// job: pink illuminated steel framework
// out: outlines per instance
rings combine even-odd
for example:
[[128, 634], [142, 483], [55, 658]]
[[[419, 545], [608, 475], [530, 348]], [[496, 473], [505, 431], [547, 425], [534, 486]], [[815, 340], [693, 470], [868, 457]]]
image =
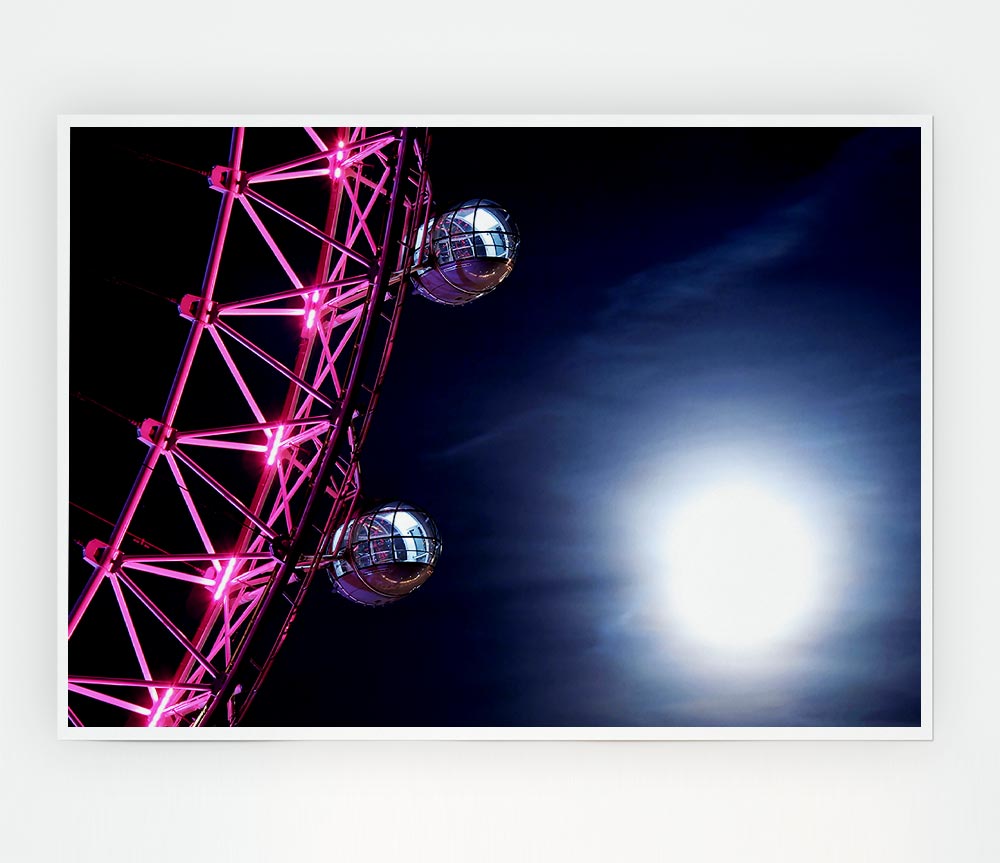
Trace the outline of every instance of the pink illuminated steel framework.
[[[141, 469], [109, 537], [87, 542], [83, 557], [94, 567], [69, 616], [69, 721], [71, 725], [145, 724], [151, 726], [239, 724], [266, 676], [316, 572], [330, 562], [335, 529], [353, 517], [360, 492], [359, 460], [391, 351], [416, 238], [429, 223], [430, 191], [425, 165], [428, 135], [418, 130], [352, 128], [279, 130], [302, 145], [303, 155], [261, 168], [245, 164], [253, 130], [234, 129], [228, 163], [211, 170], [209, 186], [223, 198], [201, 290], [178, 303], [191, 328], [161, 417], [139, 423], [138, 438], [147, 448]], [[239, 219], [247, 236], [267, 246], [276, 277], [248, 278], [238, 265], [243, 243], [231, 240]], [[135, 539], [143, 518], [173, 519], [176, 548], [153, 550]]]

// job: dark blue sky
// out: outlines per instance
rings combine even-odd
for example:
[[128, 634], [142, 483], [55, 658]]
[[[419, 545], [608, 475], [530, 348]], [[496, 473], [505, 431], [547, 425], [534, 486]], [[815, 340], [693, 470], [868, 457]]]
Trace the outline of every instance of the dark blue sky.
[[[510, 208], [522, 232], [521, 255], [511, 278], [483, 300], [456, 310], [409, 298], [363, 462], [363, 480], [368, 496], [408, 499], [429, 509], [443, 531], [444, 551], [436, 575], [411, 597], [382, 609], [357, 608], [316, 585], [248, 719], [257, 725], [693, 725], [919, 725], [920, 715], [920, 246], [919, 129], [435, 129], [432, 168], [435, 196], [442, 205], [484, 195]], [[660, 606], [667, 569], [656, 562], [665, 513], [721, 477], [744, 473], [784, 490], [810, 514], [830, 578], [822, 616], [768, 658], [713, 654], [676, 632]], [[162, 285], [204, 265], [215, 209], [192, 213], [183, 253], [163, 259]], [[160, 141], [165, 158], [210, 165], [225, 158], [225, 131]], [[150, 403], [129, 413], [154, 415], [166, 391], [151, 387]], [[149, 272], [150, 259], [121, 262], [117, 274]], [[179, 354], [180, 328], [161, 349]]]
[[[427, 507], [439, 521], [446, 546], [437, 573], [421, 591], [393, 607], [369, 613], [317, 595], [287, 647], [268, 702], [261, 698], [254, 721], [373, 725], [919, 725], [919, 130], [649, 130], [441, 130], [435, 138], [434, 187], [444, 203], [484, 194], [511, 208], [523, 233], [521, 257], [510, 280], [476, 305], [454, 310], [410, 300], [365, 461], [368, 493], [409, 498]], [[765, 664], [709, 656], [675, 639], [656, 610], [657, 580], [637, 565], [625, 524], [650, 515], [643, 503], [659, 493], [667, 502], [706, 475], [743, 466], [797, 488], [823, 520], [834, 584], [823, 620]], [[652, 518], [643, 533], [660, 530]]]

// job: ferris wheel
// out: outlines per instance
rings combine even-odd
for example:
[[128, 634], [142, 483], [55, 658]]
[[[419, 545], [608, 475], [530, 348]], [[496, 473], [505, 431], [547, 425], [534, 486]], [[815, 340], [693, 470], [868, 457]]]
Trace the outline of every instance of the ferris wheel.
[[[141, 468], [108, 534], [80, 543], [90, 571], [68, 615], [68, 723], [73, 726], [181, 726], [238, 725], [247, 715], [317, 574], [327, 578], [336, 592], [358, 604], [377, 606], [401, 599], [428, 580], [443, 547], [432, 516], [403, 501], [373, 503], [363, 498], [359, 459], [371, 424], [408, 289], [439, 303], [462, 305], [490, 291], [508, 275], [516, 257], [519, 237], [509, 213], [489, 200], [472, 200], [435, 215], [427, 166], [430, 135], [425, 129], [310, 128], [233, 130], [228, 161], [206, 171], [208, 189], [222, 197], [200, 292], [181, 297], [177, 311], [191, 325], [162, 414], [133, 420], [139, 444], [146, 448]], [[301, 154], [275, 164], [255, 162], [254, 135], [282, 136]], [[250, 241], [267, 250], [280, 276], [262, 278], [238, 264]], [[168, 541], [148, 542], [146, 525]]]

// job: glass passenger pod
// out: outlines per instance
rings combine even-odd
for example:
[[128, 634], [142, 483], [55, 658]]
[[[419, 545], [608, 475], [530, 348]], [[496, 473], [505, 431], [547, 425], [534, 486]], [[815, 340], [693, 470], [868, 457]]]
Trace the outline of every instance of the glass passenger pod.
[[418, 235], [414, 281], [416, 293], [436, 302], [451, 305], [461, 305], [488, 293], [503, 281], [512, 269], [517, 252], [519, 236], [509, 212], [494, 202], [484, 199], [474, 199], [444, 212], [429, 224], [429, 242], [424, 241], [423, 230]]
[[337, 530], [332, 547], [340, 550], [328, 570], [333, 587], [346, 598], [367, 605], [379, 605], [394, 601], [416, 589], [430, 577], [441, 551], [441, 542], [436, 525], [427, 513], [409, 504], [397, 501], [376, 507], [348, 523], [346, 543], [341, 547], [343, 528]]

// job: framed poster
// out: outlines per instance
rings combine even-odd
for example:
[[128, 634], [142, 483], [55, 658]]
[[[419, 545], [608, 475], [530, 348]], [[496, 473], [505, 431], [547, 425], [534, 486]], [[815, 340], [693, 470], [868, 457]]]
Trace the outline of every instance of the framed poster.
[[59, 634], [61, 737], [316, 737], [695, 739], [800, 738], [928, 738], [931, 733], [931, 125], [928, 117], [652, 117], [188, 118], [64, 117], [61, 141], [61, 301], [69, 332], [62, 371], [65, 516], [60, 601], [70, 626]]

